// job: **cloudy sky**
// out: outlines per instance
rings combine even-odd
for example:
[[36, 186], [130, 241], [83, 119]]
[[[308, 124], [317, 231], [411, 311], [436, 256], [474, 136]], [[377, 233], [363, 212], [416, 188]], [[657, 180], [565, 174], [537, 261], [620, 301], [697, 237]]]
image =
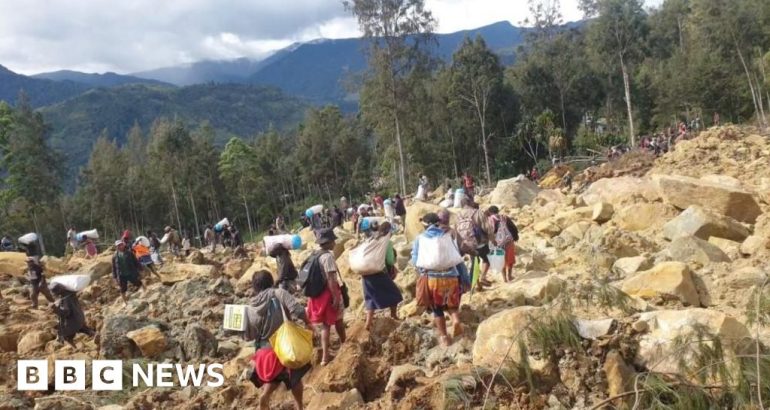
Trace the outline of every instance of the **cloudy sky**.
[[[0, 0], [0, 64], [16, 72], [27, 74], [64, 69], [94, 72], [112, 71], [126, 73], [206, 59], [224, 59], [244, 56], [258, 58], [296, 41], [307, 41], [318, 38], [342, 38], [358, 36], [356, 21], [346, 13], [339, 0]], [[518, 24], [526, 18], [528, 13], [526, 0], [425, 0], [439, 22], [438, 32], [450, 32], [477, 27], [503, 20]], [[578, 0], [561, 0], [565, 22], [579, 19]], [[657, 3], [661, 0], [651, 0], [647, 3]]]

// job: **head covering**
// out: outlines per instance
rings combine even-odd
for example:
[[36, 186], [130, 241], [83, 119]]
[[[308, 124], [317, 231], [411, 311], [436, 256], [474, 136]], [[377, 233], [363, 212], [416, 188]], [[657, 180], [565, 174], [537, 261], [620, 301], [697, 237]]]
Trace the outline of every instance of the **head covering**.
[[497, 214], [499, 213], [499, 209], [497, 206], [493, 205], [486, 210], [491, 214]]
[[427, 213], [422, 219], [423, 224], [428, 225], [434, 225], [438, 223], [439, 223], [439, 216], [435, 213]]
[[333, 230], [328, 228], [324, 228], [317, 232], [317, 241], [316, 239], [317, 244], [322, 245], [336, 240], [337, 238]]
[[170, 226], [166, 226], [164, 229], [164, 232], [170, 232], [171, 228]]
[[125, 230], [122, 234], [121, 239], [129, 239], [131, 236], [131, 231], [129, 230]]
[[122, 240], [117, 240], [114, 244], [116, 247], [122, 245], [123, 245], [126, 243]]

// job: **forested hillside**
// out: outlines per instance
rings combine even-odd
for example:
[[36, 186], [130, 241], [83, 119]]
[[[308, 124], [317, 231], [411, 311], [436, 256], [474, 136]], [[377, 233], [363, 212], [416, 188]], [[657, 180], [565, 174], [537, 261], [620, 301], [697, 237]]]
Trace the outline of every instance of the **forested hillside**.
[[59, 102], [77, 95], [85, 91], [90, 87], [84, 84], [70, 81], [56, 81], [45, 79], [38, 79], [17, 74], [0, 65], [0, 101], [6, 101], [11, 103], [16, 102], [20, 90], [24, 90], [28, 96], [29, 102], [32, 106], [37, 107]]
[[125, 142], [129, 129], [136, 124], [146, 131], [156, 119], [164, 117], [180, 121], [191, 127], [196, 127], [207, 123], [213, 130], [214, 143], [219, 146], [224, 145], [230, 135], [252, 137], [271, 128], [282, 130], [292, 127], [303, 118], [306, 104], [273, 88], [232, 84], [206, 84], [180, 88], [139, 85], [94, 89], [72, 99], [40, 110], [45, 120], [51, 127], [50, 144], [67, 156], [67, 169], [74, 171], [86, 163], [96, 138], [104, 132], [122, 146]]

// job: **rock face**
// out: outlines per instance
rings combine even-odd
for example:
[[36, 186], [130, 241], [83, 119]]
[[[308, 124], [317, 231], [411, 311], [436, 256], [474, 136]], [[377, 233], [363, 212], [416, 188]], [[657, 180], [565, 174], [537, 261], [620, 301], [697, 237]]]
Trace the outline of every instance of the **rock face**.
[[188, 325], [180, 342], [185, 355], [188, 360], [199, 359], [206, 357], [212, 357], [216, 355], [218, 344], [216, 337], [207, 329], [197, 324]]
[[642, 256], [621, 258], [614, 263], [612, 269], [615, 274], [621, 277], [625, 278], [638, 272], [652, 268], [652, 263], [649, 258]]
[[613, 205], [608, 203], [601, 202], [596, 204], [595, 204], [593, 209], [592, 220], [601, 224], [605, 223], [611, 219], [614, 213], [614, 209]]
[[653, 182], [645, 178], [625, 177], [609, 178], [601, 179], [591, 184], [591, 185], [582, 196], [583, 200], [586, 204], [591, 206], [597, 203], [602, 202], [618, 205], [638, 198], [642, 198], [648, 201], [655, 201], [659, 196]]
[[16, 276], [23, 276], [26, 271], [26, 254], [19, 252], [0, 252], [0, 274], [6, 274]]
[[750, 256], [755, 255], [770, 247], [770, 239], [764, 238], [760, 236], [756, 235], [748, 236], [745, 241], [741, 244], [740, 249], [740, 254]]
[[636, 373], [633, 368], [626, 363], [618, 352], [613, 350], [607, 354], [603, 368], [608, 381], [608, 396], [613, 397], [633, 389], [634, 379]]
[[693, 205], [697, 205], [723, 215], [728, 216], [740, 222], [753, 223], [762, 212], [756, 200], [751, 193], [735, 186], [728, 185], [681, 176], [655, 175], [654, 179], [658, 184], [662, 197], [669, 203], [681, 209], [685, 209]]
[[33, 331], [22, 335], [18, 342], [17, 351], [20, 356], [29, 355], [44, 349], [47, 342], [52, 340], [56, 337], [52, 333], [44, 331]]
[[489, 202], [494, 205], [503, 206], [510, 208], [519, 208], [532, 203], [540, 191], [540, 188], [533, 182], [523, 176], [510, 179], [498, 181], [496, 188], [492, 191]]
[[673, 241], [668, 247], [668, 251], [673, 260], [684, 262], [694, 262], [703, 265], [713, 262], [730, 262], [729, 257], [718, 247], [710, 243], [698, 238], [690, 236], [691, 237], [681, 237]]
[[130, 331], [143, 328], [154, 325], [159, 328], [157, 324], [149, 320], [132, 316], [122, 315], [114, 315], [106, 317], [99, 332], [101, 341], [99, 355], [105, 359], [138, 357], [141, 353], [136, 344], [126, 336]]
[[477, 329], [476, 336], [472, 351], [473, 362], [474, 366], [490, 368], [496, 368], [499, 364], [513, 342], [507, 361], [516, 361], [520, 354], [517, 344], [513, 343], [515, 338], [520, 337], [530, 321], [535, 320], [544, 314], [545, 308], [523, 306], [502, 311], [490, 317], [482, 322]]
[[165, 284], [173, 284], [185, 280], [199, 277], [206, 278], [214, 278], [217, 272], [216, 266], [210, 265], [201, 265], [181, 263], [169, 264], [160, 269], [161, 280]]
[[615, 213], [613, 220], [619, 228], [629, 231], [643, 231], [649, 229], [660, 229], [664, 223], [677, 215], [677, 210], [670, 205], [665, 204], [658, 202], [653, 203], [637, 203], [631, 204], [621, 209]]
[[164, 351], [167, 346], [167, 339], [163, 332], [155, 326], [147, 326], [142, 328], [126, 333], [126, 337], [133, 341], [137, 346], [144, 357], [149, 358], [155, 357]]
[[750, 233], [748, 229], [732, 218], [720, 215], [696, 205], [693, 205], [688, 208], [677, 217], [666, 224], [663, 231], [665, 238], [671, 240], [686, 236], [694, 236], [707, 241], [711, 236], [736, 241], [742, 241], [748, 237]]
[[418, 235], [424, 231], [424, 228], [420, 220], [428, 213], [437, 213], [444, 209], [440, 206], [422, 202], [415, 202], [408, 207], [405, 222], [405, 235], [409, 241], [413, 241]]
[[344, 410], [352, 408], [358, 408], [359, 406], [363, 406], [364, 402], [362, 395], [356, 388], [343, 393], [325, 392], [315, 395], [308, 405], [308, 409], [331, 410]]
[[[684, 353], [676, 347], [675, 339], [685, 337], [693, 337], [695, 329], [700, 328], [715, 336], [719, 337], [728, 352], [738, 349], [742, 341], [751, 336], [748, 329], [736, 319], [723, 313], [707, 309], [694, 308], [685, 310], [666, 310], [642, 313], [638, 321], [645, 323], [649, 332], [640, 338], [639, 347], [635, 362], [651, 371], [678, 373], [678, 362]], [[684, 360], [692, 353], [685, 352]], [[705, 335], [704, 339], [710, 339], [711, 335]]]
[[645, 299], [668, 295], [675, 296], [683, 302], [692, 306], [700, 306], [700, 298], [690, 270], [686, 264], [679, 262], [667, 262], [656, 266], [652, 269], [640, 273], [626, 280], [622, 284], [621, 288], [625, 293]]

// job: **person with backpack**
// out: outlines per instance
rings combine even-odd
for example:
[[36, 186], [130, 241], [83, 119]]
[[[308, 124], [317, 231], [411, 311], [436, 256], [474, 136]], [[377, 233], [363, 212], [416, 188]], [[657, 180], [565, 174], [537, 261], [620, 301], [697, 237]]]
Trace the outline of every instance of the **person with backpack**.
[[292, 294], [296, 293], [296, 280], [298, 276], [297, 270], [291, 258], [290, 252], [280, 244], [277, 244], [268, 255], [276, 259], [278, 278], [278, 287]]
[[56, 283], [52, 285], [51, 290], [57, 297], [56, 301], [51, 306], [52, 311], [58, 316], [59, 322], [57, 332], [59, 342], [63, 343], [66, 342], [74, 348], [77, 348], [74, 342], [74, 338], [77, 333], [83, 333], [92, 338], [95, 334], [94, 330], [87, 326], [84, 313], [79, 303], [76, 292], [70, 291], [60, 284]]
[[274, 287], [272, 274], [264, 269], [255, 273], [252, 280], [252, 286], [255, 296], [250, 300], [246, 315], [246, 329], [244, 335], [245, 340], [254, 340], [256, 351], [252, 358], [254, 369], [250, 373], [249, 379], [258, 388], [262, 388], [262, 393], [259, 401], [260, 409], [269, 409], [271, 395], [277, 390], [281, 383], [291, 392], [298, 409], [303, 409], [303, 392], [304, 388], [302, 379], [312, 366], [308, 364], [298, 369], [288, 369], [281, 364], [269, 341], [271, 336], [280, 328], [284, 320], [282, 310], [287, 313], [287, 317], [307, 321], [305, 309], [292, 295], [282, 289]]
[[504, 258], [505, 262], [503, 270], [503, 278], [506, 283], [513, 279], [513, 269], [516, 260], [515, 253], [515, 242], [519, 240], [518, 229], [509, 217], [499, 213], [499, 208], [493, 205], [488, 209], [490, 225], [493, 233], [495, 246], [504, 249], [505, 254]]
[[330, 327], [334, 326], [339, 337], [340, 343], [344, 343], [346, 338], [343, 320], [345, 305], [343, 284], [339, 277], [339, 271], [332, 251], [335, 247], [337, 238], [332, 229], [321, 229], [318, 233], [316, 242], [320, 247], [303, 265], [298, 278], [298, 284], [308, 298], [306, 312], [309, 323], [320, 328], [322, 353], [321, 365], [325, 366], [330, 360], [329, 352], [330, 348]]
[[414, 242], [412, 252], [412, 263], [417, 269], [419, 276], [416, 287], [416, 294], [417, 304], [432, 312], [434, 319], [434, 324], [442, 345], [447, 346], [451, 344], [453, 340], [448, 336], [445, 311], [451, 315], [453, 323], [453, 337], [461, 336], [463, 329], [459, 314], [459, 309], [463, 287], [463, 275], [467, 276], [467, 269], [460, 252], [459, 245], [451, 232], [444, 229], [438, 214], [430, 213], [423, 217], [423, 224], [427, 226], [425, 231]]
[[362, 284], [364, 296], [364, 303], [367, 311], [366, 324], [366, 329], [370, 330], [372, 326], [375, 312], [376, 310], [389, 309], [391, 318], [398, 320], [397, 309], [398, 304], [403, 300], [400, 290], [394, 282], [396, 274], [396, 254], [390, 239], [391, 225], [388, 221], [370, 228], [375, 232], [364, 244], [358, 246], [364, 246], [368, 243], [378, 242], [380, 245], [385, 247], [384, 260], [382, 264], [385, 268], [382, 272], [364, 275], [362, 277]]
[[26, 261], [27, 265], [27, 278], [29, 281], [32, 288], [30, 296], [33, 310], [38, 308], [38, 302], [39, 294], [42, 293], [49, 302], [54, 302], [54, 298], [49, 289], [44, 274], [44, 267], [38, 260], [32, 257], [28, 257]]
[[128, 288], [128, 283], [131, 283], [142, 290], [143, 285], [139, 274], [141, 267], [134, 254], [126, 246], [124, 240], [118, 240], [115, 244], [117, 250], [112, 259], [112, 275], [118, 286], [125, 306], [128, 300], [126, 293]]
[[456, 230], [461, 242], [460, 251], [464, 254], [471, 256], [473, 261], [471, 271], [475, 269], [476, 257], [480, 259], [481, 263], [480, 270], [480, 276], [476, 285], [478, 291], [482, 291], [485, 286], [492, 286], [491, 282], [487, 281], [487, 274], [490, 266], [488, 256], [490, 252], [488, 231], [490, 232], [487, 217], [469, 197], [466, 197], [461, 200], [462, 208], [458, 215], [457, 220]]

